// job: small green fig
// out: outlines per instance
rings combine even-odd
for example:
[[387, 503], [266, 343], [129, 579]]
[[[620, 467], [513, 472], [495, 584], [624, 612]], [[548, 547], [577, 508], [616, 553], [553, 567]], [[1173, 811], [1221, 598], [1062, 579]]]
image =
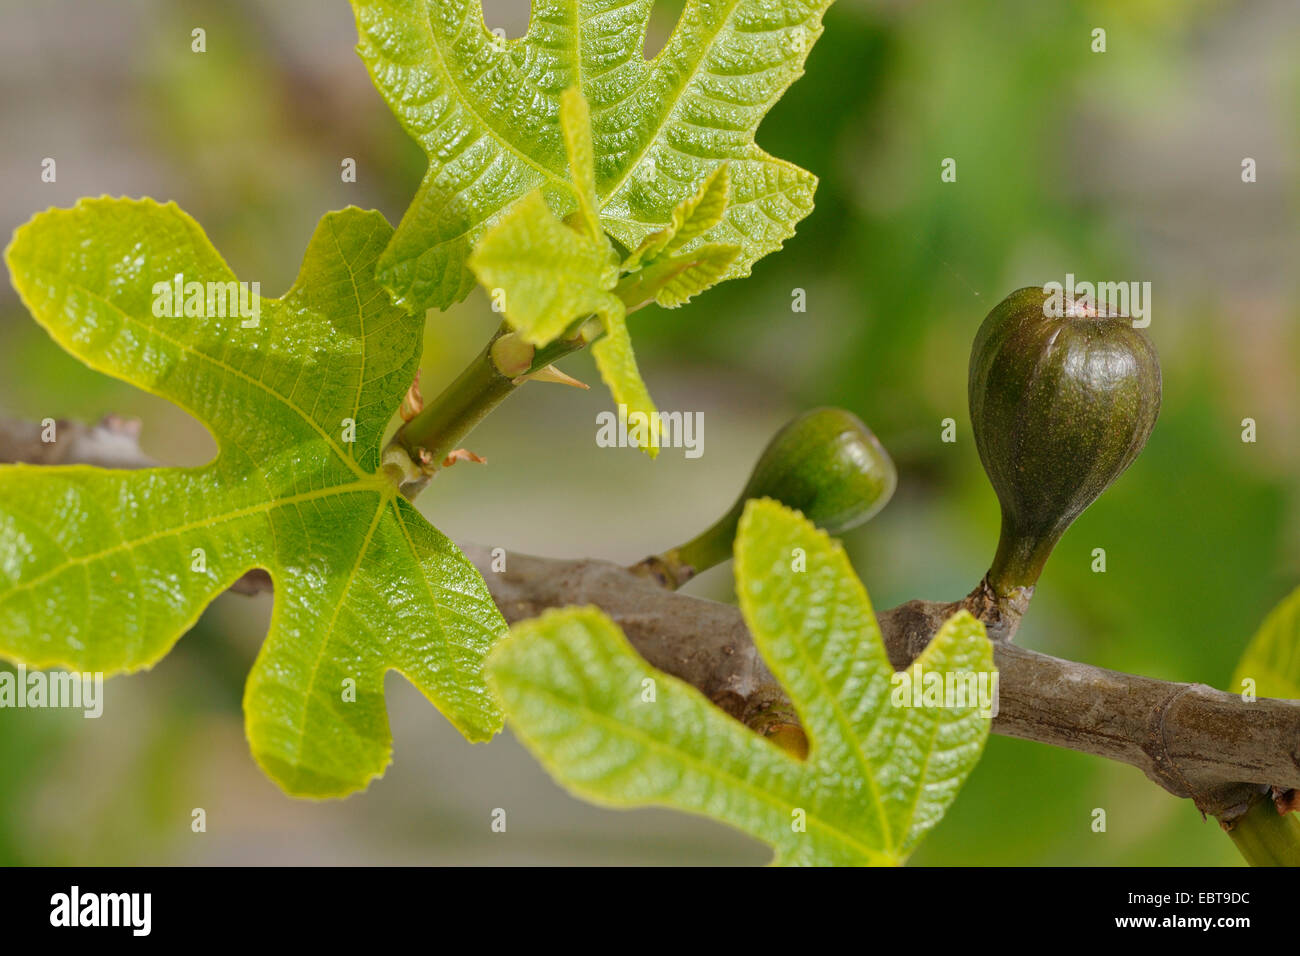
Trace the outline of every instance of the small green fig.
[[751, 498], [770, 497], [802, 512], [810, 521], [834, 535], [863, 523], [883, 508], [893, 494], [897, 478], [895, 465], [876, 437], [856, 416], [842, 409], [825, 407], [804, 412], [783, 426], [765, 447], [735, 505], [711, 527], [687, 543], [639, 563], [634, 569], [654, 576], [664, 584], [674, 588], [730, 556], [738, 524], [746, 502]]
[[1162, 376], [1153, 343], [1124, 316], [1106, 314], [1086, 304], [1058, 310], [1057, 300], [1035, 286], [1013, 292], [989, 313], [975, 337], [970, 360], [969, 403], [975, 441], [984, 467], [999, 500], [1002, 514], [1000, 541], [987, 581], [997, 595], [1005, 597], [1033, 588], [1054, 546], [1071, 523], [1126, 470], [1143, 448], [1159, 414]]

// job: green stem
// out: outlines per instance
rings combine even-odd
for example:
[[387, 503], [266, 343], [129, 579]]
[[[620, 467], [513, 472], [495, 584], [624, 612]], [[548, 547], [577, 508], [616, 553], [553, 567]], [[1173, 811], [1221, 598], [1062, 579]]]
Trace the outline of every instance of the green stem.
[[1239, 819], [1228, 833], [1245, 860], [1252, 866], [1300, 866], [1300, 817], [1295, 812], [1279, 814], [1271, 800], [1266, 798], [1258, 801]]
[[666, 586], [675, 590], [697, 575], [719, 564], [732, 556], [733, 543], [745, 501], [743, 497], [733, 508], [713, 525], [686, 543], [651, 558], [645, 559], [638, 568], [651, 573]]
[[459, 448], [472, 430], [523, 383], [527, 376], [556, 360], [581, 348], [586, 344], [580, 337], [558, 341], [537, 352], [530, 367], [518, 376], [508, 376], [499, 369], [492, 355], [492, 345], [511, 330], [504, 323], [476, 357], [442, 392], [396, 432], [387, 445], [383, 457], [384, 468], [408, 499], [414, 498], [432, 479], [450, 453]]
[[540, 370], [560, 359], [579, 350], [597, 340], [600, 336], [587, 340], [581, 336], [582, 328], [595, 316], [587, 316], [572, 324], [559, 339], [537, 350], [529, 369], [523, 374], [528, 375]]
[[[433, 400], [394, 434], [383, 454], [383, 470], [397, 483], [405, 497], [414, 498], [443, 466], [445, 457], [460, 446], [471, 431], [530, 375], [600, 338], [600, 333], [585, 338], [583, 329], [595, 316], [586, 316], [573, 322], [557, 340], [537, 349], [528, 368], [518, 374], [504, 374], [492, 355], [492, 344], [512, 331], [504, 322], [471, 364]], [[660, 288], [690, 264], [675, 264], [670, 268], [662, 266], [637, 272], [623, 278], [614, 291], [623, 301], [629, 314], [649, 303]]]
[[515, 381], [500, 373], [491, 357], [491, 344], [504, 332], [499, 330], [474, 360], [435, 399], [430, 402], [410, 421], [404, 424], [390, 440], [389, 448], [400, 447], [414, 463], [427, 459], [435, 470], [442, 461], [482, 419], [517, 387]]
[[1035, 586], [1060, 536], [1047, 540], [1009, 526], [1004, 515], [996, 553], [986, 579], [999, 597], [1005, 598]]

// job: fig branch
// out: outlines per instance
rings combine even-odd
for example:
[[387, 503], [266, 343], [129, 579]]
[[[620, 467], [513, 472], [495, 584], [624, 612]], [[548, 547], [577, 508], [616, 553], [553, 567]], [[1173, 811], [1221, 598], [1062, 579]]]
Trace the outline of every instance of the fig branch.
[[[1230, 824], [1270, 787], [1300, 790], [1300, 702], [1259, 698], [1252, 702], [1204, 685], [1168, 682], [1051, 657], [1001, 639], [994, 641], [995, 662], [999, 670], [999, 708], [992, 731], [1134, 765], [1175, 797], [1192, 799], [1200, 810]], [[532, 617], [551, 607], [592, 604], [609, 613], [648, 662], [694, 685], [726, 712], [761, 732], [787, 737], [792, 711], [785, 694], [758, 655], [738, 608], [670, 591], [651, 578], [608, 562], [591, 559], [569, 560], [508, 554], [505, 572], [492, 572], [489, 550], [469, 545], [464, 551], [478, 564], [502, 613], [511, 622]], [[913, 601], [878, 613], [882, 636], [895, 669], [905, 667], [922, 651], [940, 624], [964, 602]]]
[[[982, 584], [963, 601], [989, 625], [999, 672], [1000, 710], [993, 723], [994, 733], [1044, 743], [1133, 765], [1174, 796], [1192, 799], [1202, 811], [1230, 824], [1269, 788], [1300, 790], [1300, 701], [1260, 699], [1253, 702], [1197, 684], [1172, 683], [1055, 658], [1012, 645], [1008, 638], [1024, 609], [992, 598]], [[554, 607], [592, 603], [610, 614], [649, 662], [697, 687], [727, 713], [788, 745], [798, 734], [796, 718], [784, 692], [760, 658], [737, 608], [675, 592], [655, 575], [594, 559], [568, 560], [507, 553], [505, 572], [493, 572], [491, 549], [470, 544], [463, 549], [479, 567], [502, 614], [512, 623]], [[137, 423], [111, 417], [96, 425], [56, 421], [57, 442], [42, 442], [43, 424], [0, 420], [0, 463], [85, 464], [115, 468], [140, 468], [158, 465], [139, 449]], [[882, 635], [895, 668], [909, 664], [958, 603], [915, 601], [879, 613]], [[254, 570], [231, 589], [245, 594], [271, 588], [269, 578]]]

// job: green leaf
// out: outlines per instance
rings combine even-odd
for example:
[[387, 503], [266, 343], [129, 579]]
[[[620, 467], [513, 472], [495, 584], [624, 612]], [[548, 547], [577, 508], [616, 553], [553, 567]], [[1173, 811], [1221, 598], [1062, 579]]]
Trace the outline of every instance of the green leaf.
[[741, 250], [724, 275], [746, 276], [756, 260], [780, 247], [811, 209], [816, 177], [763, 151], [753, 141], [759, 122], [801, 71], [831, 0], [690, 0], [661, 53], [647, 62], [641, 50], [653, 0], [534, 0], [528, 35], [502, 43], [484, 27], [480, 0], [352, 0], [359, 34], [358, 51], [391, 109], [429, 157], [429, 171], [378, 267], [380, 282], [410, 311], [459, 302], [474, 286], [466, 260], [492, 219], [537, 188], [560, 218], [577, 207], [579, 189], [567, 171], [559, 104], [563, 91], [578, 86], [590, 107], [597, 201], [602, 227], [629, 250], [670, 223], [673, 210], [723, 164], [729, 167], [729, 194], [724, 218], [693, 241], [735, 245]]
[[652, 299], [663, 307], [676, 308], [695, 295], [727, 278], [730, 269], [742, 252], [739, 246], [721, 243], [692, 244], [695, 239], [707, 235], [722, 219], [726, 211], [729, 186], [728, 166], [722, 165], [706, 179], [695, 194], [682, 202], [674, 209], [670, 223], [663, 229], [647, 237], [622, 265], [622, 271], [629, 274], [620, 286], [621, 297], [634, 309]]
[[[694, 688], [649, 666], [605, 615], [594, 608], [558, 610], [515, 626], [488, 659], [488, 676], [519, 737], [561, 783], [583, 798], [611, 806], [663, 805], [720, 819], [773, 845], [782, 864], [900, 864], [944, 814], [981, 752], [991, 724], [975, 701], [950, 707], [905, 706], [894, 698], [893, 675], [869, 600], [840, 546], [795, 513], [767, 499], [749, 502], [736, 543], [736, 575], [742, 610], [760, 651], [797, 708], [811, 744], [807, 760], [802, 762], [716, 709]], [[908, 673], [993, 675], [992, 650], [980, 622], [962, 611], [947, 621]], [[647, 680], [654, 681], [654, 701], [643, 697]], [[807, 829], [795, 827], [802, 810]]]
[[[605, 328], [605, 335], [592, 345], [592, 354], [602, 378], [619, 406], [620, 415], [634, 427], [628, 428], [628, 434], [652, 459], [658, 454], [661, 423], [654, 405], [638, 369], [621, 305], [617, 312], [602, 317]], [[644, 429], [644, 434], [636, 430], [637, 425]]]
[[589, 237], [604, 249], [608, 249], [608, 244], [599, 220], [599, 203], [596, 192], [594, 161], [594, 145], [592, 139], [589, 108], [585, 98], [577, 87], [571, 87], [562, 94], [560, 105], [560, 119], [571, 178], [579, 205], [582, 223]]
[[623, 265], [623, 271], [630, 272], [664, 255], [671, 255], [694, 239], [705, 235], [720, 222], [725, 213], [730, 185], [728, 168], [725, 164], [720, 166], [705, 180], [696, 193], [675, 207], [669, 224], [663, 229], [647, 237]]
[[485, 235], [469, 261], [472, 268], [485, 287], [494, 292], [500, 290], [506, 320], [527, 341], [539, 347], [547, 344], [559, 337], [576, 318], [594, 314], [623, 317], [623, 303], [612, 292], [617, 276], [609, 265], [606, 246], [574, 230], [555, 217], [538, 191], [524, 197]]
[[1237, 693], [1243, 689], [1242, 682], [1247, 679], [1254, 680], [1256, 696], [1286, 699], [1300, 699], [1300, 589], [1297, 589], [1270, 612], [1249, 644], [1239, 662], [1234, 676], [1232, 690]]
[[[650, 292], [658, 304], [667, 308], [675, 308], [720, 281], [739, 252], [735, 246], [720, 244], [706, 244], [680, 255], [655, 260], [635, 276], [638, 288], [643, 288]], [[629, 290], [628, 294], [635, 298], [636, 293]]]
[[272, 623], [247, 683], [244, 705], [248, 738], [256, 761], [291, 794], [334, 797], [362, 788], [388, 765], [391, 749], [382, 682], [390, 669], [407, 676], [470, 740], [487, 739], [502, 723], [482, 677], [482, 657], [505, 626], [477, 571], [449, 540], [432, 528], [377, 470], [383, 433], [418, 366], [422, 323], [393, 307], [372, 272], [393, 231], [381, 215], [352, 208], [326, 215], [315, 230], [296, 282], [280, 299], [261, 299], [256, 324], [224, 309], [173, 318], [158, 296], [179, 274], [186, 283], [235, 283], [235, 277], [193, 220], [173, 204], [103, 198], [40, 214], [18, 230], [5, 257], [25, 305], [58, 343], [89, 366], [174, 402], [207, 425], [220, 449], [206, 467], [116, 471], [85, 467], [0, 467], [0, 656], [32, 666], [116, 673], [148, 668], [165, 655], [212, 599], [252, 567], [268, 570], [276, 588]]

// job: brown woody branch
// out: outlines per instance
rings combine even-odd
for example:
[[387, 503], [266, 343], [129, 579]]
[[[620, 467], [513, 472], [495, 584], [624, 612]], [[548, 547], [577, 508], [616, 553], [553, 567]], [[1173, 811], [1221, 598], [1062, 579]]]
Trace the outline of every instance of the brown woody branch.
[[[970, 609], [988, 623], [999, 671], [999, 710], [992, 728], [997, 733], [1088, 753], [1133, 765], [1174, 796], [1192, 799], [1198, 808], [1230, 826], [1262, 792], [1300, 790], [1300, 701], [1261, 699], [1252, 702], [1199, 684], [1174, 683], [1112, 671], [1037, 653], [1010, 643], [1024, 605], [1009, 608], [988, 600], [982, 586], [961, 602], [910, 602], [879, 614], [882, 635], [895, 668], [905, 667], [925, 646], [941, 622], [960, 606]], [[547, 608], [589, 603], [601, 608], [621, 626], [634, 646], [651, 664], [696, 686], [722, 709], [763, 733], [779, 733], [797, 726], [797, 714], [758, 653], [738, 609], [665, 589], [650, 577], [595, 559], [569, 560], [506, 554], [504, 571], [493, 571], [491, 551], [472, 545], [464, 549], [481, 571], [505, 618], [512, 622], [535, 616]], [[0, 421], [0, 462], [86, 463], [125, 468], [154, 466], [135, 444], [139, 426], [111, 418], [93, 427], [58, 422], [58, 441], [42, 443], [40, 426]], [[249, 574], [236, 589], [247, 591], [265, 588], [270, 582]]]
[[[1204, 812], [1230, 824], [1265, 789], [1300, 790], [1300, 701], [1261, 699], [1251, 702], [1204, 685], [1166, 682], [1055, 658], [1016, 646], [1005, 636], [994, 640], [995, 661], [999, 671], [999, 711], [993, 723], [993, 732], [1100, 756], [1135, 766], [1173, 795], [1191, 799]], [[480, 568], [499, 607], [510, 622], [535, 616], [547, 608], [590, 603], [608, 612], [647, 661], [695, 686], [727, 712], [759, 730], [790, 718], [792, 711], [786, 695], [758, 655], [738, 608], [670, 591], [651, 579], [610, 563], [593, 559], [567, 560], [509, 554], [504, 572], [493, 572], [488, 551], [471, 545], [466, 551]], [[969, 598], [961, 603], [910, 602], [879, 614], [882, 635], [894, 667], [903, 668], [919, 654], [942, 622], [960, 606], [979, 611], [978, 602]], [[1015, 630], [986, 609], [992, 635]]]

